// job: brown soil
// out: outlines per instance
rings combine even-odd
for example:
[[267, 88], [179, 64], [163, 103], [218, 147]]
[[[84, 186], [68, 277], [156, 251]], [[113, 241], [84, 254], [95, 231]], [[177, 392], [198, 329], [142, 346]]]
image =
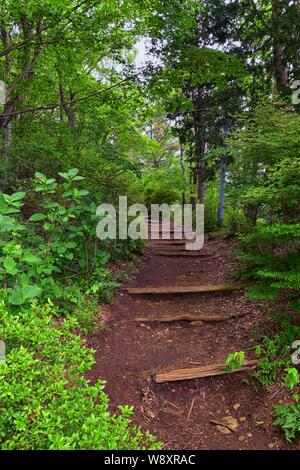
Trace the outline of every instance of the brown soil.
[[[163, 257], [156, 255], [161, 249], [158, 242], [151, 242], [133, 279], [125, 284], [115, 297], [113, 306], [102, 306], [102, 313], [108, 326], [107, 333], [88, 338], [88, 345], [96, 350], [96, 363], [89, 375], [92, 383], [102, 377], [108, 382], [106, 387], [113, 409], [118, 405], [129, 405], [135, 408], [133, 421], [149, 431], [166, 444], [166, 449], [174, 450], [199, 449], [281, 449], [300, 448], [299, 443], [289, 446], [284, 439], [281, 431], [272, 425], [272, 414], [273, 404], [280, 402], [280, 387], [262, 388], [252, 377], [251, 372], [240, 372], [235, 374], [163, 384], [156, 384], [152, 378], [156, 372], [176, 368], [192, 367], [191, 361], [203, 365], [223, 362], [229, 353], [244, 350], [247, 354], [247, 359], [254, 359], [253, 346], [255, 342], [252, 333], [256, 330], [258, 337], [270, 332], [270, 319], [264, 302], [257, 303], [246, 300], [242, 291], [203, 294], [130, 296], [124, 288], [131, 287], [185, 286], [196, 285], [233, 283], [234, 262], [231, 255], [233, 244], [223, 237], [207, 241], [202, 253], [215, 257], [202, 263], [201, 257]], [[249, 315], [220, 323], [191, 324], [187, 322], [165, 323], [135, 323], [134, 318], [197, 312], [208, 314], [220, 314], [249, 313]], [[235, 433], [223, 434], [211, 420], [219, 421], [226, 416], [236, 418], [239, 424]], [[172, 248], [182, 250], [181, 246]]]

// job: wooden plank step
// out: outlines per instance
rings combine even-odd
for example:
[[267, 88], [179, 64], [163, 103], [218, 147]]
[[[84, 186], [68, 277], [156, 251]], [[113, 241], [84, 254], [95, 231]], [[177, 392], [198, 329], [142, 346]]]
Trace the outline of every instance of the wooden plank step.
[[152, 227], [154, 228], [148, 227], [148, 231], [151, 232], [151, 231], [155, 234], [166, 233], [170, 233], [179, 235], [195, 235], [195, 232], [191, 231], [184, 232], [184, 230], [176, 229], [175, 229], [171, 227], [169, 231], [167, 227], [162, 228]]
[[152, 323], [166, 323], [182, 321], [191, 322], [220, 322], [227, 321], [244, 317], [250, 314], [247, 312], [245, 313], [218, 315], [217, 314], [211, 315], [193, 313], [181, 314], [176, 314], [167, 316], [157, 317], [141, 317], [134, 320], [135, 322]]
[[170, 294], [182, 294], [199, 293], [224, 292], [228, 291], [241, 290], [245, 288], [245, 284], [226, 284], [224, 285], [190, 286], [171, 286], [159, 287], [137, 288], [128, 288], [127, 291], [130, 294], [136, 295], [155, 294], [167, 295]]
[[[177, 252], [186, 251], [190, 251], [185, 249], [186, 242], [182, 242], [184, 243], [182, 245], [162, 244], [153, 244], [152, 247], [157, 249], [157, 252], [162, 252], [171, 253], [176, 251]], [[208, 256], [210, 256], [210, 254], [205, 255]], [[193, 251], [196, 252], [198, 251]]]
[[242, 367], [234, 371], [228, 372], [226, 364], [213, 364], [200, 367], [176, 369], [170, 371], [157, 373], [155, 376], [155, 383], [161, 383], [179, 381], [189, 380], [214, 376], [229, 374], [251, 370], [257, 365], [257, 361], [252, 360], [250, 361], [245, 361]]
[[159, 256], [170, 257], [204, 257], [206, 260], [211, 259], [216, 259], [220, 257], [221, 256], [216, 256], [210, 255], [203, 253], [199, 253], [199, 251], [192, 251], [188, 250], [182, 251], [176, 251], [172, 252], [171, 250], [169, 251], [164, 251], [155, 253]]
[[155, 245], [159, 247], [160, 245], [163, 247], [171, 247], [184, 246], [187, 242], [191, 242], [190, 241], [185, 239], [179, 240], [170, 240], [159, 239], [155, 240], [152, 240]]

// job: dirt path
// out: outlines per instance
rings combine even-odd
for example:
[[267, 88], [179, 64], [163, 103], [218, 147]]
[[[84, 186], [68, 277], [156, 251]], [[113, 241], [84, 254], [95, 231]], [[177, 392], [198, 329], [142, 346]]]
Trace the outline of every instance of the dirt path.
[[[251, 378], [251, 373], [245, 372], [230, 375], [158, 385], [153, 380], [153, 373], [171, 367], [189, 367], [192, 361], [204, 364], [224, 361], [230, 352], [245, 350], [248, 359], [253, 359], [254, 330], [259, 334], [267, 334], [269, 321], [263, 305], [245, 300], [242, 292], [160, 296], [131, 296], [122, 289], [115, 297], [114, 306], [103, 306], [103, 312], [109, 328], [105, 334], [89, 338], [88, 345], [96, 350], [96, 364], [90, 374], [91, 382], [103, 377], [107, 382], [107, 390], [113, 407], [119, 404], [135, 406], [134, 421], [166, 443], [166, 449], [289, 449], [280, 432], [272, 424], [272, 408], [278, 397], [272, 398], [275, 390], [262, 388]], [[134, 287], [223, 284], [227, 282], [235, 282], [232, 278], [234, 263], [231, 256], [232, 244], [224, 238], [206, 241], [203, 253], [219, 257], [206, 261], [191, 257], [159, 257], [157, 242], [152, 242], [147, 250], [133, 280], [122, 287]], [[141, 317], [197, 312], [208, 314], [230, 314], [248, 312], [248, 316], [220, 323], [207, 323], [197, 326], [186, 323], [134, 323], [134, 318]], [[227, 435], [222, 434], [210, 420], [219, 420], [227, 415], [238, 419], [238, 430]], [[192, 402], [194, 406], [188, 418]]]

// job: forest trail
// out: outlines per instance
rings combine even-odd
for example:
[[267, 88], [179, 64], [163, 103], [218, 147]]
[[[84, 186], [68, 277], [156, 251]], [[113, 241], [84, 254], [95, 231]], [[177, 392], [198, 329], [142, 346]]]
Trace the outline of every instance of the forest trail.
[[[133, 295], [128, 293], [127, 288], [138, 288], [233, 284], [234, 260], [232, 256], [233, 243], [224, 237], [212, 239], [207, 238], [202, 253], [205, 257], [160, 256], [160, 252], [170, 248], [172, 252], [183, 249], [179, 242], [170, 243], [151, 241], [131, 282], [126, 283], [116, 295], [112, 306], [102, 305], [102, 313], [109, 329], [106, 333], [88, 338], [88, 345], [96, 350], [96, 363], [89, 375], [92, 383], [101, 377], [107, 381], [106, 388], [114, 410], [117, 404], [135, 406], [133, 422], [148, 430], [166, 444], [166, 449], [290, 449], [279, 430], [272, 425], [272, 407], [279, 399], [275, 390], [263, 388], [255, 381], [249, 371], [198, 379], [160, 384], [156, 383], [154, 379], [157, 372], [168, 370], [193, 367], [192, 363], [206, 365], [225, 361], [230, 352], [245, 351], [248, 360], [254, 359], [253, 346], [255, 342], [252, 336], [255, 330], [259, 336], [268, 333], [268, 316], [262, 302], [257, 303], [246, 300], [242, 290], [187, 294], [151, 295]], [[219, 322], [147, 322], [146, 319], [186, 314], [214, 316], [230, 316], [230, 320]], [[217, 427], [226, 416], [233, 425], [233, 429]], [[142, 317], [145, 321], [134, 321]]]

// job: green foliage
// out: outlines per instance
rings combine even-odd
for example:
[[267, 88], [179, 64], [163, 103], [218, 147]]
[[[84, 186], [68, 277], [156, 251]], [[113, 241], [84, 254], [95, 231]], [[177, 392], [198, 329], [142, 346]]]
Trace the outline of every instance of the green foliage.
[[300, 224], [276, 224], [270, 225], [264, 224], [260, 224], [249, 233], [242, 236], [240, 246], [240, 253], [239, 258], [241, 262], [242, 270], [245, 278], [255, 278], [262, 282], [253, 288], [250, 292], [252, 298], [276, 298], [282, 290], [288, 289], [292, 296], [300, 290], [300, 263], [299, 246]]
[[79, 304], [73, 309], [72, 314], [77, 321], [80, 327], [80, 331], [85, 334], [96, 334], [105, 330], [105, 325], [101, 321], [101, 314], [100, 307], [98, 304], [98, 297], [87, 295], [83, 296]]
[[244, 232], [246, 227], [246, 222], [245, 217], [241, 208], [235, 207], [232, 201], [228, 201], [225, 208], [225, 214], [224, 221], [223, 225], [228, 234], [232, 236], [236, 236]]
[[[292, 357], [292, 345], [300, 336], [300, 327], [293, 324], [287, 315], [280, 313], [275, 318], [276, 323], [278, 323], [279, 329], [278, 333], [272, 337], [264, 337], [261, 344], [256, 346], [256, 355], [259, 361], [257, 369], [253, 375], [259, 382], [265, 386], [270, 386], [279, 380], [282, 380], [282, 384], [291, 391], [295, 389], [299, 391], [300, 378], [298, 369], [293, 366]], [[279, 404], [275, 405], [274, 410], [275, 419], [274, 424], [282, 428], [288, 441], [294, 439], [300, 430], [300, 417], [299, 394], [295, 393], [289, 403]]]
[[286, 439], [291, 442], [297, 435], [300, 431], [300, 406], [299, 395], [295, 394], [293, 403], [288, 405], [284, 404], [280, 404], [276, 405], [274, 411], [276, 418], [274, 422], [275, 425], [280, 426], [283, 430], [285, 434]]
[[153, 204], [170, 204], [177, 203], [182, 201], [182, 193], [184, 186], [183, 178], [178, 167], [174, 166], [173, 168], [162, 168], [149, 170], [143, 178], [143, 182], [145, 198], [145, 202], [148, 208]]
[[282, 293], [288, 294], [291, 300], [298, 297], [300, 286], [300, 255], [299, 244], [300, 236], [299, 213], [300, 195], [299, 180], [300, 176], [299, 131], [300, 119], [298, 113], [292, 113], [283, 106], [265, 103], [258, 106], [245, 123], [244, 129], [239, 132], [236, 140], [232, 142], [234, 150], [239, 153], [239, 157], [232, 169], [232, 175], [238, 188], [239, 206], [243, 211], [248, 222], [248, 229], [242, 233], [239, 256], [243, 277], [258, 280], [259, 284], [250, 291], [251, 298], [259, 298], [273, 299]]
[[228, 372], [232, 372], [241, 368], [242, 367], [245, 360], [245, 353], [242, 351], [238, 352], [236, 352], [229, 354], [226, 360], [226, 363], [227, 367], [226, 368]]
[[279, 331], [275, 336], [271, 337], [266, 336], [262, 339], [262, 343], [256, 347], [256, 355], [259, 361], [257, 370], [254, 373], [254, 375], [260, 383], [266, 386], [272, 385], [282, 374], [285, 369], [287, 373], [285, 380], [286, 384], [292, 384], [292, 380], [296, 381], [296, 377], [292, 367], [291, 348], [294, 341], [299, 339], [300, 335], [300, 327], [291, 323], [291, 321], [287, 315], [283, 314], [278, 314], [275, 320], [279, 327]]
[[97, 450], [157, 449], [161, 447], [148, 433], [143, 434], [139, 428], [132, 427], [130, 422], [131, 408], [126, 406], [120, 407], [118, 415], [109, 413], [109, 399], [104, 391], [104, 382], [100, 380], [92, 387], [84, 376], [94, 362], [92, 351], [85, 347], [82, 340], [71, 332], [78, 326], [74, 318], [68, 317], [58, 323], [53, 320], [50, 304], [40, 307], [34, 306], [20, 310], [14, 314], [8, 313], [1, 299], [0, 338], [5, 341], [7, 353], [5, 363], [0, 363], [0, 445], [2, 450]]
[[205, 210], [205, 232], [213, 232], [217, 231], [218, 227], [217, 218], [218, 196], [218, 192], [215, 184], [211, 183], [207, 187], [206, 193]]
[[[74, 305], [79, 306], [81, 302], [85, 303], [86, 295], [109, 300], [118, 284], [105, 269], [107, 262], [115, 257], [128, 257], [138, 246], [137, 242], [124, 242], [120, 245], [116, 242], [100, 242], [96, 236], [96, 227], [97, 221], [96, 210], [97, 206], [86, 190], [78, 187], [84, 179], [75, 168], [60, 174], [61, 182], [37, 172], [32, 190], [27, 193], [15, 193], [10, 196], [0, 193], [0, 230], [2, 234], [0, 245], [0, 278], [8, 290], [7, 302], [12, 306], [30, 304], [36, 298], [56, 300], [64, 311], [70, 311]], [[26, 220], [22, 213], [24, 201], [30, 201], [30, 205], [38, 211]], [[114, 256], [110, 257], [113, 250]]]
[[285, 369], [286, 375], [284, 381], [285, 386], [292, 390], [296, 386], [300, 383], [300, 378], [298, 370], [295, 368], [290, 368], [292, 367]]

